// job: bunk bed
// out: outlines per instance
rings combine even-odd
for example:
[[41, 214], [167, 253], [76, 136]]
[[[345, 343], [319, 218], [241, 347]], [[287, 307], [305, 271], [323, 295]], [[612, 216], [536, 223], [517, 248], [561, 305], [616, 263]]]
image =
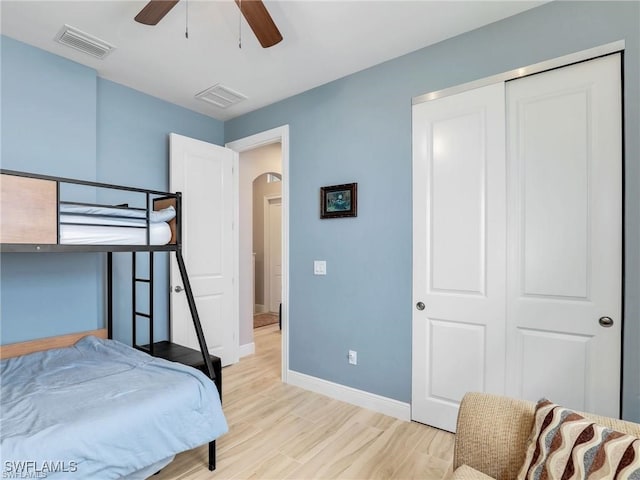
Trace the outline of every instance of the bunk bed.
[[[78, 385], [87, 384], [98, 394], [89, 396], [111, 399], [105, 403], [94, 405], [89, 423], [104, 419], [105, 424], [88, 430], [98, 438], [100, 432], [106, 433], [105, 445], [114, 444], [113, 429], [107, 427], [109, 415], [130, 419], [124, 423], [136, 431], [128, 432], [138, 443], [135, 460], [124, 466], [118, 466], [116, 458], [128, 451], [119, 444], [113, 452], [97, 451], [112, 464], [108, 472], [118, 478], [128, 471], [133, 476], [150, 473], [144, 469], [130, 470], [142, 460], [151, 461], [144, 450], [146, 440], [152, 449], [154, 435], [173, 445], [175, 452], [192, 448], [193, 439], [208, 438], [200, 443], [209, 443], [209, 470], [215, 470], [215, 438], [226, 431], [227, 426], [220, 407], [222, 387], [220, 359], [209, 354], [181, 250], [181, 194], [0, 169], [0, 251], [4, 253], [39, 252], [106, 252], [107, 330], [72, 336], [62, 343], [73, 347], [40, 351], [49, 347], [47, 340], [25, 350], [37, 352], [22, 356], [21, 347], [2, 346], [0, 358], [13, 357], [2, 361], [2, 437], [15, 433], [14, 437], [2, 439], [3, 461], [8, 452], [24, 456], [13, 460], [29, 460], [29, 440], [21, 430], [24, 418], [15, 424], [16, 407], [31, 409], [40, 402], [43, 411], [26, 421], [36, 429], [35, 438], [57, 448], [62, 443], [47, 435], [53, 430], [65, 431], [49, 400], [53, 398], [66, 400], [53, 402], [72, 417], [68, 422], [76, 424], [71, 393], [76, 394]], [[200, 352], [166, 341], [154, 342], [153, 300], [154, 252], [174, 252], [179, 269], [199, 346]], [[113, 340], [113, 256], [115, 252], [132, 252], [132, 348]], [[179, 415], [178, 424], [165, 421], [173, 410], [162, 410], [163, 398], [170, 403], [194, 403], [193, 409]], [[138, 284], [148, 284], [149, 312], [136, 311], [136, 293]], [[149, 278], [139, 278], [136, 269], [136, 254], [142, 252], [149, 254]], [[137, 321], [139, 317], [148, 320], [149, 342], [138, 345]], [[156, 411], [156, 417], [144, 419], [154, 427], [141, 436], [137, 429], [145, 411]], [[119, 398], [138, 398], [134, 412], [119, 409]], [[168, 378], [139, 389], [130, 385], [145, 385], [142, 379], [152, 377], [162, 371]], [[104, 475], [109, 465], [96, 463], [94, 458], [83, 465]], [[171, 459], [163, 457], [145, 467], [156, 471]], [[73, 460], [54, 449], [47, 460]], [[190, 390], [196, 398], [184, 398], [178, 393]], [[52, 390], [43, 382], [47, 377], [54, 381]], [[42, 418], [51, 418], [51, 424], [39, 423]], [[213, 419], [209, 415], [216, 407], [219, 411]], [[210, 401], [211, 391], [215, 392], [215, 401]], [[23, 443], [11, 443], [20, 436]], [[211, 428], [210, 432], [201, 432], [202, 428]], [[194, 430], [193, 436], [184, 432]]]

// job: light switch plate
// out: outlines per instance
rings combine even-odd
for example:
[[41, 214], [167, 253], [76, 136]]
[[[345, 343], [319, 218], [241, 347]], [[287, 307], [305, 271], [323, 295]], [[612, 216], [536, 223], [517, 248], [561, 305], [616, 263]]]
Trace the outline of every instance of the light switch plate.
[[326, 275], [326, 261], [315, 260], [314, 263], [314, 275]]

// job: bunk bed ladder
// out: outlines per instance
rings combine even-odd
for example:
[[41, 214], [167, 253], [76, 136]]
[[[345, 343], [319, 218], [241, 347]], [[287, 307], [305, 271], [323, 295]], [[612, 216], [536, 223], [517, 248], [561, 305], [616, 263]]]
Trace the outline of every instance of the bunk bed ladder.
[[107, 254], [107, 329], [108, 339], [113, 339], [113, 254], [110, 250]]
[[[154, 285], [153, 281], [154, 277], [154, 260], [153, 251], [149, 252], [149, 278], [142, 278], [138, 277], [137, 272], [136, 251], [132, 252], [132, 347], [145, 351], [153, 356], [154, 352]], [[137, 320], [140, 316], [149, 320], [149, 349], [141, 347], [137, 344]], [[148, 284], [149, 308], [148, 313], [141, 312], [137, 310], [137, 288], [139, 284]]]

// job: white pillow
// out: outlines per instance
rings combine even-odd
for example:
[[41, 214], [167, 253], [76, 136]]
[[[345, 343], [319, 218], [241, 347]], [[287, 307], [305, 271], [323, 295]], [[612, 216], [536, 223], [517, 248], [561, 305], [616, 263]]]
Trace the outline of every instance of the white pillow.
[[167, 222], [171, 220], [176, 216], [176, 212], [173, 206], [170, 206], [166, 208], [158, 211], [152, 211], [150, 214], [150, 221], [155, 223], [160, 222]]

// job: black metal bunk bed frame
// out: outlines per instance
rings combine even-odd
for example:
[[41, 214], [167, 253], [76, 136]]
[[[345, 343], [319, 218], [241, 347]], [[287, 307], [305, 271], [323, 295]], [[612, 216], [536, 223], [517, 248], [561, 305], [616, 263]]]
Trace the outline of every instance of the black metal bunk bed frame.
[[[181, 211], [182, 199], [181, 192], [174, 193], [88, 181], [9, 170], [0, 168], [0, 174], [52, 181], [56, 184], [57, 237], [55, 244], [0, 243], [0, 253], [43, 253], [64, 252], [107, 253], [107, 333], [110, 340], [113, 335], [113, 252], [132, 252], [132, 336], [133, 347], [159, 357], [200, 368], [216, 385], [222, 401], [220, 359], [209, 354], [191, 286], [182, 254], [182, 218]], [[199, 366], [194, 358], [195, 351], [169, 342], [153, 342], [153, 300], [154, 252], [175, 252], [176, 258], [200, 350], [202, 362]], [[90, 245], [70, 244], [60, 244], [60, 204], [93, 207], [105, 207], [146, 212], [146, 225], [138, 228], [146, 228], [146, 244], [134, 245], [122, 245], [94, 244]], [[94, 203], [60, 201], [60, 188], [61, 184], [77, 185], [144, 194], [146, 198], [146, 208], [136, 208], [125, 205], [110, 205]], [[175, 199], [175, 242], [163, 245], [151, 245], [150, 236], [150, 213], [152, 209], [152, 201]], [[149, 283], [149, 313], [138, 312], [136, 308], [136, 283]], [[149, 320], [149, 333], [150, 341], [148, 345], [137, 345], [136, 332], [136, 320], [139, 315]], [[136, 252], [149, 252], [149, 278], [145, 279], [136, 277]], [[208, 444], [209, 470], [213, 471], [216, 467], [216, 440]], [[117, 218], [124, 218], [117, 215], [105, 215]], [[94, 223], [84, 225], [101, 226]]]

